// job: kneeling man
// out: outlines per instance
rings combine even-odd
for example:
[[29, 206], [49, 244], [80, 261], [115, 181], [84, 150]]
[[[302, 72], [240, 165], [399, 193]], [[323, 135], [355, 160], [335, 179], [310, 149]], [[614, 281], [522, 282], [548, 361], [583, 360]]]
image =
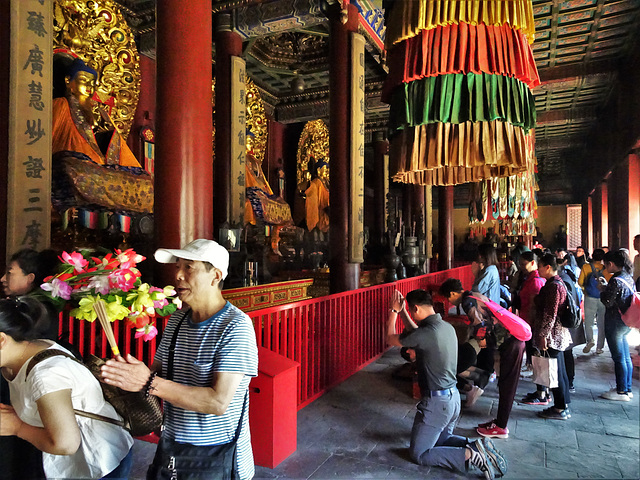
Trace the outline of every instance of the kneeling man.
[[[483, 473], [486, 480], [494, 479], [494, 467], [500, 476], [506, 472], [506, 460], [495, 448], [490, 440], [484, 439], [471, 442], [466, 438], [454, 435], [453, 431], [460, 415], [460, 398], [456, 385], [456, 372], [458, 356], [458, 343], [454, 327], [446, 322], [434, 310], [431, 295], [424, 290], [415, 290], [408, 293], [406, 298], [407, 308], [401, 293], [396, 290], [392, 295], [387, 330], [387, 341], [389, 345], [406, 347], [416, 350], [416, 365], [422, 398], [418, 405], [411, 434], [410, 453], [412, 460], [421, 465], [438, 466], [466, 473], [472, 465]], [[399, 314], [403, 322], [405, 331], [399, 335], [395, 334], [396, 319]]]

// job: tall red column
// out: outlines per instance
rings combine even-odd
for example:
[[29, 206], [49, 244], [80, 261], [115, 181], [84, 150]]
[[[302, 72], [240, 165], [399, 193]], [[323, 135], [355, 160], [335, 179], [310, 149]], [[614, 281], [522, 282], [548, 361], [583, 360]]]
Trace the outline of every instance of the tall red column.
[[438, 215], [438, 251], [439, 255], [438, 260], [438, 266], [439, 270], [446, 270], [453, 268], [454, 243], [453, 239], [454, 231], [453, 219], [454, 201], [454, 186], [444, 186], [439, 188]]
[[231, 139], [230, 131], [231, 123], [231, 102], [239, 100], [231, 98], [231, 85], [229, 81], [231, 77], [231, 62], [233, 56], [240, 56], [242, 52], [242, 43], [240, 35], [232, 31], [232, 20], [230, 14], [217, 14], [216, 19], [216, 30], [215, 34], [216, 46], [216, 80], [215, 96], [216, 102], [215, 118], [216, 122], [215, 145], [215, 193], [214, 225], [216, 229], [230, 221], [230, 195]]
[[157, 34], [157, 134], [155, 176], [155, 202], [154, 211], [156, 244], [163, 247], [179, 247], [196, 238], [213, 238], [212, 161], [212, 17], [210, 0], [163, 0], [157, 4], [156, 16]]
[[600, 246], [609, 246], [609, 214], [608, 185], [607, 181], [603, 181], [601, 185], [601, 213], [602, 217], [601, 222], [601, 242]]
[[330, 117], [329, 131], [330, 135], [330, 226], [329, 237], [330, 291], [334, 293], [357, 289], [359, 286], [360, 264], [348, 262], [348, 216], [350, 201], [349, 170], [350, 126], [349, 96], [350, 86], [350, 47], [349, 33], [357, 30], [357, 8], [353, 5], [347, 5], [347, 22], [342, 24], [340, 7], [336, 5], [330, 7], [327, 13], [330, 23], [330, 47], [329, 51], [330, 69], [329, 99]]

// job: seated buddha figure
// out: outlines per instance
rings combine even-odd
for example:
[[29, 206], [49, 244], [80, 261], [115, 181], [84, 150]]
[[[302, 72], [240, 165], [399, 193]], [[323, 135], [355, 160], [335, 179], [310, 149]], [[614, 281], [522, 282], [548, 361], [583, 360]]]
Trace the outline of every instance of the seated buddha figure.
[[101, 165], [118, 165], [132, 167], [140, 167], [140, 165], [124, 140], [120, 135], [104, 107], [100, 105], [92, 99], [95, 90], [98, 73], [80, 59], [76, 58], [67, 69], [65, 76], [66, 93], [64, 97], [55, 98], [53, 102], [53, 130], [52, 134], [53, 154], [67, 151], [80, 153], [86, 155], [94, 162]]
[[314, 167], [315, 175], [312, 179], [309, 186], [306, 191], [306, 221], [308, 230], [311, 231], [316, 228], [323, 232], [329, 231], [329, 191], [328, 187], [329, 179], [329, 172], [327, 162], [321, 159], [316, 162]]
[[52, 205], [60, 212], [73, 207], [99, 207], [103, 209], [143, 213], [151, 213], [153, 209], [153, 178], [143, 170], [124, 140], [118, 132], [104, 107], [92, 100], [98, 73], [79, 59], [75, 59], [65, 71], [65, 96], [53, 99], [52, 157]]
[[244, 217], [245, 223], [256, 224], [257, 218], [268, 224], [275, 225], [282, 225], [292, 223], [290, 206], [279, 196], [274, 194], [261, 167], [261, 163], [256, 157], [254, 153], [254, 143], [255, 137], [251, 132], [247, 132], [246, 141], [245, 182], [246, 193], [245, 212]]

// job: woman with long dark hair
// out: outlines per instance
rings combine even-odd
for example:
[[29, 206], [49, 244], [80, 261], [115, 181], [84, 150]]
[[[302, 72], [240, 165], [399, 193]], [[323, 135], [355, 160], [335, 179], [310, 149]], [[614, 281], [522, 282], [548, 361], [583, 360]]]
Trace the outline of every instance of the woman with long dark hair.
[[[0, 404], [0, 436], [16, 436], [29, 442], [43, 452], [41, 463], [45, 478], [127, 478], [131, 465], [133, 439], [122, 427], [107, 422], [76, 415], [76, 410], [121, 420], [111, 405], [105, 401], [100, 384], [89, 370], [73, 358], [69, 351], [52, 341], [41, 339], [42, 332], [46, 331], [48, 320], [44, 306], [34, 299], [27, 297], [0, 300], [0, 364], [2, 375], [9, 383], [12, 406]], [[39, 355], [39, 361], [32, 360]], [[50, 356], [41, 355], [44, 351]]]
[[633, 267], [628, 255], [621, 250], [607, 252], [604, 257], [604, 265], [607, 271], [613, 274], [606, 285], [601, 286], [602, 291], [600, 298], [605, 307], [605, 318], [604, 323], [606, 340], [610, 350], [615, 369], [616, 387], [602, 394], [601, 397], [609, 400], [620, 401], [629, 401], [632, 396], [632, 378], [633, 366], [631, 360], [628, 343], [626, 338], [631, 329], [623, 321], [621, 316], [630, 306], [635, 288], [632, 276]]

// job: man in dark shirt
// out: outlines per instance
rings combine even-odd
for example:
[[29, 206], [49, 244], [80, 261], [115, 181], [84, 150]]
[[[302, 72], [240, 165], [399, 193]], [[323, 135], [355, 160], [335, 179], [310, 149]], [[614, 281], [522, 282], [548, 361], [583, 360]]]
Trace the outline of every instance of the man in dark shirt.
[[[458, 350], [457, 339], [453, 326], [443, 320], [434, 310], [431, 295], [423, 290], [415, 290], [408, 293], [406, 310], [403, 296], [396, 289], [390, 301], [390, 312], [387, 328], [387, 341], [389, 345], [413, 348], [416, 353], [416, 364], [422, 399], [418, 405], [411, 436], [410, 453], [412, 459], [420, 465], [437, 466], [465, 472], [473, 465], [484, 474], [486, 480], [494, 479], [494, 466], [502, 476], [506, 471], [506, 461], [489, 440], [485, 439], [471, 442], [466, 438], [454, 435], [453, 431], [460, 414], [460, 397], [456, 387], [456, 374]], [[395, 333], [398, 314], [403, 321], [404, 331], [400, 336]]]

